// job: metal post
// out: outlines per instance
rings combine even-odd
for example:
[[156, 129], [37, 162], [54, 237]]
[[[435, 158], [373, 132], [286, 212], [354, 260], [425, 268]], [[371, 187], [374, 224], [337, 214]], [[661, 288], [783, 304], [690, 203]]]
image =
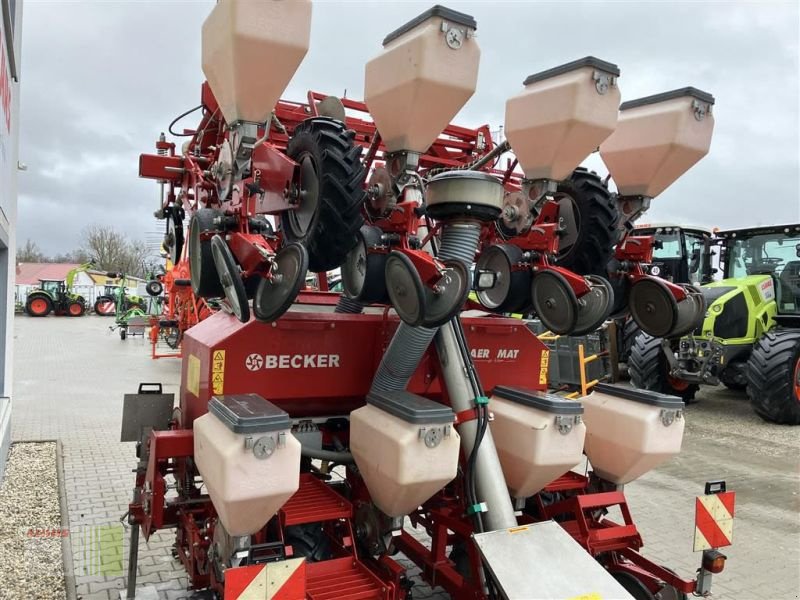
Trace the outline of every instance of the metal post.
[[[478, 496], [487, 506], [487, 512], [482, 516], [488, 531], [517, 527], [517, 521], [490, 429], [488, 427], [479, 448], [475, 465], [475, 478]], [[435, 339], [437, 351], [442, 368], [443, 376], [452, 408], [456, 413], [474, 408], [474, 399], [459, 348], [452, 321], [440, 328]], [[458, 427], [465, 455], [470, 455], [475, 441], [477, 424], [475, 419], [463, 423]]]
[[127, 584], [126, 600], [135, 600], [136, 579], [137, 575], [138, 559], [139, 523], [132, 523], [130, 538], [129, 558]]

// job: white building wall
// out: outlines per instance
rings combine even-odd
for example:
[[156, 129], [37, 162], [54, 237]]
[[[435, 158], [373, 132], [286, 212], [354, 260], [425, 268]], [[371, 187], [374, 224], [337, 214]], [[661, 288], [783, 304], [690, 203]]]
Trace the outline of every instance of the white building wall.
[[16, 256], [17, 182], [19, 135], [19, 67], [21, 60], [21, 42], [22, 0], [0, 0], [0, 81], [0, 478], [3, 474], [10, 440], [13, 350], [14, 287]]

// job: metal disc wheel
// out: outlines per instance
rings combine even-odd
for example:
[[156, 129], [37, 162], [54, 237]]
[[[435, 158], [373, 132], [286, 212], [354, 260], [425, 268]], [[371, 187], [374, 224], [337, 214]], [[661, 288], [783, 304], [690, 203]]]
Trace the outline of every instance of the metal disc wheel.
[[220, 233], [220, 228], [218, 222], [224, 214], [216, 209], [201, 208], [192, 217], [189, 228], [188, 259], [189, 257], [192, 289], [197, 296], [204, 298], [221, 298], [224, 294], [211, 250], [211, 239], [214, 233]]
[[354, 143], [355, 132], [346, 128], [342, 122], [326, 117], [309, 118], [296, 127], [286, 149], [287, 155], [298, 163], [300, 174], [298, 185], [298, 204], [295, 209], [281, 212], [281, 228], [287, 241], [301, 243], [308, 249], [310, 271], [318, 272], [329, 271], [340, 266], [348, 253], [357, 243], [356, 235], [363, 223], [361, 211], [366, 195], [363, 187], [366, 171], [361, 161], [362, 148]]
[[[520, 312], [531, 305], [530, 291], [532, 274], [529, 268], [515, 270], [515, 266], [521, 262], [523, 253], [517, 246], [501, 244], [488, 247], [482, 254], [476, 263], [476, 285], [478, 301], [486, 308], [492, 311], [500, 313], [512, 312]], [[490, 288], [481, 289], [480, 282], [481, 273], [487, 273], [493, 274], [494, 283]]]
[[221, 236], [217, 235], [211, 239], [211, 248], [216, 268], [227, 300], [234, 315], [243, 323], [250, 320], [250, 311], [246, 292], [239, 268], [229, 248]]
[[381, 243], [382, 232], [379, 228], [365, 225], [360, 230], [358, 234], [358, 243], [348, 254], [341, 268], [343, 286], [346, 295], [363, 303], [386, 303], [388, 299], [384, 273], [388, 254], [384, 252], [370, 252], [369, 249]]
[[656, 598], [642, 582], [631, 574], [623, 571], [612, 572], [612, 575], [623, 588], [636, 600], [656, 600]]
[[446, 260], [442, 262], [445, 267], [441, 280], [437, 282], [434, 288], [425, 287], [425, 304], [423, 326], [433, 328], [441, 326], [458, 314], [466, 301], [470, 290], [470, 277], [469, 272], [465, 264], [459, 260]]
[[590, 287], [589, 292], [578, 299], [578, 317], [572, 335], [583, 335], [596, 330], [608, 317], [613, 306], [614, 294], [612, 286], [605, 278], [594, 275], [587, 275], [585, 278]]
[[273, 266], [268, 277], [260, 282], [253, 301], [253, 310], [257, 319], [269, 322], [275, 321], [286, 312], [303, 286], [308, 268], [308, 254], [304, 246], [296, 243], [291, 243], [284, 247], [276, 254]]
[[419, 274], [412, 262], [405, 254], [397, 251], [392, 251], [386, 260], [385, 279], [388, 294], [392, 305], [402, 320], [410, 326], [420, 326], [425, 318], [425, 290]]
[[677, 316], [676, 321], [669, 335], [673, 337], [680, 337], [692, 330], [701, 325], [706, 311], [706, 304], [705, 299], [700, 289], [692, 285], [682, 284], [681, 286], [686, 293], [686, 298], [677, 303]]
[[181, 260], [185, 240], [183, 221], [183, 209], [176, 206], [172, 206], [169, 211], [166, 221], [166, 231], [163, 244], [169, 258], [174, 265]]
[[579, 307], [577, 297], [565, 277], [556, 271], [545, 270], [534, 274], [531, 289], [531, 293], [534, 309], [544, 326], [554, 334], [563, 335], [573, 331], [577, 322]]
[[666, 337], [671, 333], [678, 319], [678, 307], [675, 298], [667, 285], [660, 279], [649, 276], [638, 281], [631, 286], [629, 294], [629, 309], [632, 317], [643, 331], [654, 337]]

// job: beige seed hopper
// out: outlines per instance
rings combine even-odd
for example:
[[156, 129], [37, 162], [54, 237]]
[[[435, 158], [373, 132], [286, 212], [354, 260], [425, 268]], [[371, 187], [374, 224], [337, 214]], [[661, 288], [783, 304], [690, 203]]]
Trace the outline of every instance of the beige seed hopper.
[[308, 51], [309, 45], [312, 9], [310, 0], [268, 0], [250, 1], [220, 0], [204, 23], [202, 30], [202, 68], [227, 123], [231, 124], [241, 121], [255, 123], [265, 122]]
[[441, 6], [435, 6], [388, 35], [383, 41], [384, 51], [366, 64], [365, 83], [365, 100], [388, 152], [404, 150], [423, 154], [473, 94], [476, 88], [480, 51], [474, 35], [477, 25], [473, 17]]
[[506, 101], [505, 130], [509, 142], [527, 179], [563, 180], [569, 176], [575, 168], [613, 132], [617, 123], [620, 95], [616, 82], [620, 72], [617, 65], [590, 56], [529, 76], [524, 83], [524, 91]]
[[712, 110], [714, 99], [712, 95], [690, 87], [625, 102], [620, 107], [619, 123], [613, 134], [600, 145], [600, 153], [616, 184], [620, 195], [653, 198], [659, 194], [708, 153], [714, 126]]

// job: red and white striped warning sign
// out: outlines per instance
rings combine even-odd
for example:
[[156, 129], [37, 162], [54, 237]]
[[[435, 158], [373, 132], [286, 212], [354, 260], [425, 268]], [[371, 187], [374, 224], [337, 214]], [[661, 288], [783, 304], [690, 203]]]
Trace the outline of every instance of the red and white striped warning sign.
[[227, 569], [225, 573], [224, 600], [304, 600], [306, 595], [305, 578], [305, 562], [303, 558], [294, 558], [277, 562]]
[[735, 492], [730, 491], [696, 497], [695, 535], [694, 540], [694, 552], [732, 545]]

